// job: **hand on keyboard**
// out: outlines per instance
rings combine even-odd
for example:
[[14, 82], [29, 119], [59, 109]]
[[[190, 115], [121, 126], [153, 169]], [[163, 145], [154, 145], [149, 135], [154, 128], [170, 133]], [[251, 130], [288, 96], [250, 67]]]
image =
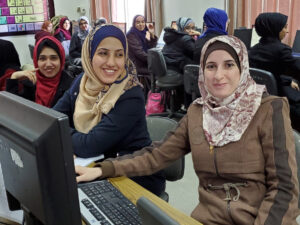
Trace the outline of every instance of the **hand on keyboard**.
[[90, 181], [94, 180], [98, 178], [102, 175], [102, 169], [100, 167], [88, 168], [90, 167], [75, 166], [75, 171], [77, 175], [76, 179], [77, 183], [82, 182]]

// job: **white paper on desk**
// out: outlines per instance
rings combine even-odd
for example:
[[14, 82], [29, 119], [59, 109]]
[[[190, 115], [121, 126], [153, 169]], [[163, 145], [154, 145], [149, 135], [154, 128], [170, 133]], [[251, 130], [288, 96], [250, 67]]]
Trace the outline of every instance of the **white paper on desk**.
[[74, 163], [76, 167], [78, 165], [83, 166], [87, 166], [96, 161], [104, 158], [104, 155], [103, 154], [96, 157], [86, 158], [84, 158], [77, 157], [74, 159]]

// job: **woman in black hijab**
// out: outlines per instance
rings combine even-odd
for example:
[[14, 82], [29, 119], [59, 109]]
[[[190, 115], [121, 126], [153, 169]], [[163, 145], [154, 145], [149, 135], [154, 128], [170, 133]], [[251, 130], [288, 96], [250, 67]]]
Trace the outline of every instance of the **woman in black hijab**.
[[[287, 23], [288, 17], [280, 13], [261, 13], [256, 19], [255, 24], [255, 28], [258, 35], [261, 36], [259, 43], [252, 47], [249, 52], [249, 61], [250, 67], [258, 68], [272, 72], [276, 79], [279, 93], [282, 96], [286, 96], [289, 100], [291, 107], [291, 114], [292, 124], [295, 129], [300, 130], [300, 128], [295, 126], [300, 123], [299, 119], [300, 117], [300, 92], [297, 83], [300, 79], [300, 60], [293, 57], [291, 48], [287, 45], [281, 42], [281, 41], [285, 36], [287, 32]], [[284, 74], [290, 76], [281, 76]]]

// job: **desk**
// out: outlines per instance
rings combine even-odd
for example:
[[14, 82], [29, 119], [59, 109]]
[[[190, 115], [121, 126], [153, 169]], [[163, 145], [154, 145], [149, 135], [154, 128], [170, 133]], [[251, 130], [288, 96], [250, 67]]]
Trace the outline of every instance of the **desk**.
[[171, 217], [175, 220], [184, 225], [201, 225], [201, 223], [174, 208], [169, 204], [163, 200], [142, 187], [130, 179], [125, 177], [119, 177], [115, 178], [109, 178], [108, 180], [124, 194], [129, 200], [135, 204], [140, 197], [143, 196], [147, 197], [149, 199], [165, 212]]
[[21, 225], [18, 223], [14, 222], [10, 220], [8, 220], [4, 218], [0, 217], [0, 224], [15, 225]]

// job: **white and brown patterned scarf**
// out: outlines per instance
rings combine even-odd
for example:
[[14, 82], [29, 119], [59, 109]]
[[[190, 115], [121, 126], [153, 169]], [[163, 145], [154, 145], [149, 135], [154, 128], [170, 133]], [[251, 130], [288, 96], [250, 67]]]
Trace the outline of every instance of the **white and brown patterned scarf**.
[[[199, 80], [198, 84], [200, 89], [201, 97], [195, 100], [193, 104], [199, 104], [203, 106], [203, 127], [206, 138], [211, 146], [222, 146], [228, 143], [238, 141], [246, 130], [255, 114], [260, 106], [263, 92], [267, 92], [265, 86], [256, 84], [250, 75], [247, 49], [241, 40], [233, 36], [224, 35], [213, 38], [207, 41], [202, 50], [200, 63]], [[239, 58], [241, 69], [241, 73], [239, 85], [235, 91], [229, 96], [223, 99], [219, 99], [213, 96], [208, 92], [204, 82], [204, 71], [205, 65], [203, 65], [203, 58], [208, 47], [208, 46], [217, 41], [219, 41], [227, 44], [235, 50]]]

